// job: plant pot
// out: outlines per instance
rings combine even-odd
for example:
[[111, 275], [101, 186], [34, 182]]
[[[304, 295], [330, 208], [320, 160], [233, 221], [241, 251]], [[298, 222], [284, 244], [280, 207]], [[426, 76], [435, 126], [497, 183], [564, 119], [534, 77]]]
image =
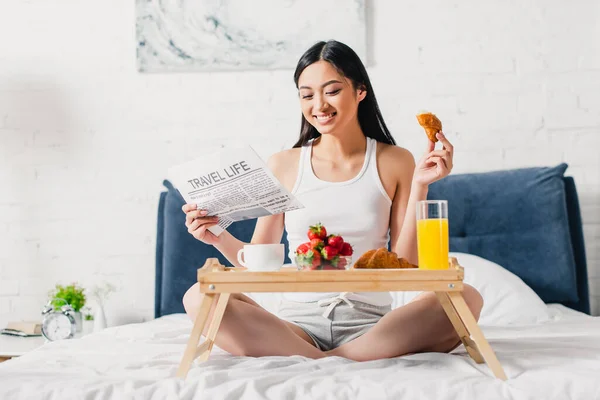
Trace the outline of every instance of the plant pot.
[[76, 332], [81, 332], [82, 330], [82, 313], [79, 311], [77, 311], [73, 313], [73, 314], [76, 324]]
[[85, 318], [82, 322], [82, 334], [85, 335], [92, 333], [94, 330], [94, 320], [85, 320]]

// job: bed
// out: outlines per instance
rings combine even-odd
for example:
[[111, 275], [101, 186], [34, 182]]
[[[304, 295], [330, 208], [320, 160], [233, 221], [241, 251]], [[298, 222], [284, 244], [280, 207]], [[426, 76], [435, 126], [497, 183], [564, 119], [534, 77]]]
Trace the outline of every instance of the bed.
[[[461, 345], [450, 354], [428, 353], [360, 363], [336, 357], [314, 360], [301, 357], [235, 357], [215, 346], [208, 362], [193, 365], [185, 381], [174, 377], [192, 326], [183, 312], [181, 300], [184, 291], [194, 282], [197, 269], [207, 257], [218, 257], [223, 264], [227, 262], [210, 247], [191, 239], [183, 227], [182, 198], [167, 181], [160, 197], [157, 229], [155, 319], [144, 323], [113, 327], [77, 340], [50, 343], [21, 357], [0, 364], [0, 398], [76, 399], [205, 399], [209, 398], [230, 399], [354, 399], [421, 398], [444, 399], [470, 398], [551, 399], [600, 399], [600, 318], [590, 316], [586, 262], [577, 194], [573, 179], [564, 175], [568, 165], [451, 176], [431, 186], [429, 197], [449, 199], [451, 251], [465, 269], [465, 280], [482, 292], [485, 302], [479, 323], [506, 371], [508, 382], [495, 379], [485, 364], [474, 364]], [[243, 221], [230, 226], [233, 234], [246, 240], [251, 236], [255, 221]], [[271, 312], [277, 312], [278, 293], [255, 294], [255, 299]], [[416, 296], [411, 292], [393, 292], [395, 308]]]

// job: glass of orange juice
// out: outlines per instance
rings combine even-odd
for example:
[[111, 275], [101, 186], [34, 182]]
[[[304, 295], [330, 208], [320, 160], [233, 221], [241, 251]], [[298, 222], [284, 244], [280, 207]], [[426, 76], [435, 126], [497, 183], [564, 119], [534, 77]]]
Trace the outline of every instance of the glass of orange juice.
[[418, 265], [420, 269], [434, 270], [449, 269], [449, 236], [448, 213], [448, 205], [447, 200], [424, 200], [417, 202], [417, 211], [416, 216], [417, 222]]

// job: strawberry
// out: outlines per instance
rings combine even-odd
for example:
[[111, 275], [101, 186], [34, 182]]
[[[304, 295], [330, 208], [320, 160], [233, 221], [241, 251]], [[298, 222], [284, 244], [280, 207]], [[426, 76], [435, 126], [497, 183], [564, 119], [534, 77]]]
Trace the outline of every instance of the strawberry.
[[338, 249], [334, 247], [327, 245], [321, 251], [321, 253], [324, 259], [328, 260], [332, 260], [338, 253]]
[[342, 245], [340, 251], [339, 249], [339, 254], [343, 256], [351, 256], [353, 253], [353, 249], [351, 245], [349, 243], [345, 242]]
[[344, 242], [343, 238], [339, 235], [335, 235], [333, 234], [328, 236], [327, 241], [327, 245], [334, 247], [339, 250], [341, 250], [342, 245]]
[[337, 265], [338, 269], [345, 269], [345, 268], [347, 264], [347, 259], [344, 257], [340, 257], [338, 261], [337, 260]]
[[316, 238], [320, 239], [325, 240], [327, 236], [327, 233], [325, 227], [320, 223], [318, 223], [318, 224], [310, 226], [308, 231], [307, 234], [309, 239], [311, 240]]
[[311, 244], [309, 241], [298, 246], [296, 250], [296, 254], [301, 255], [306, 254], [310, 249], [311, 251]]
[[323, 240], [318, 238], [315, 238], [311, 240], [310, 243], [311, 248], [316, 250], [320, 252], [320, 251], [325, 245], [324, 241]]
[[335, 255], [329, 260], [329, 264], [335, 268], [336, 269], [337, 269], [338, 263], [340, 259], [340, 257], [339, 255]]
[[312, 269], [316, 269], [321, 263], [321, 255], [317, 250], [310, 249], [302, 254], [297, 254], [296, 261], [300, 267]]
[[319, 267], [321, 263], [321, 257], [319, 253], [318, 252], [314, 252], [312, 260], [310, 267], [310, 269], [315, 269]]

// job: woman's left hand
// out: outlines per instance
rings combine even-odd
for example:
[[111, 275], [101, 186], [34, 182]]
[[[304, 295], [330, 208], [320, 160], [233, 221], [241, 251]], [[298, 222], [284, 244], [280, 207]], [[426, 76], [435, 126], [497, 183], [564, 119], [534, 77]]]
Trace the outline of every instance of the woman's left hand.
[[416, 165], [413, 177], [413, 184], [424, 186], [426, 186], [445, 177], [450, 174], [453, 166], [453, 155], [454, 149], [452, 145], [447, 139], [441, 130], [436, 136], [443, 146], [442, 150], [435, 150], [435, 143], [429, 140], [428, 141], [428, 147], [426, 152], [419, 162]]

